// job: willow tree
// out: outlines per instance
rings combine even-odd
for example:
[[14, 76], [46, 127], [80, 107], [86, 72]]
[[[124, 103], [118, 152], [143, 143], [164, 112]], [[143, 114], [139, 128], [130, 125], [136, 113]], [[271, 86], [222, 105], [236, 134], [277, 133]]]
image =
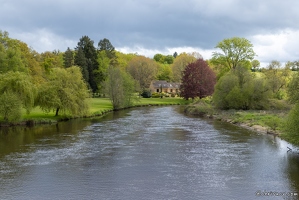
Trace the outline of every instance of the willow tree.
[[88, 92], [87, 87], [82, 76], [80, 68], [74, 66], [66, 69], [60, 68], [54, 68], [49, 76], [48, 81], [43, 84], [40, 88], [37, 96], [36, 105], [40, 106], [45, 112], [55, 111], [55, 116], [58, 116], [61, 110], [64, 114], [68, 114], [72, 116], [83, 116], [87, 114], [88, 110], [88, 106], [86, 102], [86, 98], [88, 97]]
[[11, 71], [0, 75], [0, 114], [4, 119], [6, 121], [18, 121], [21, 117], [21, 111], [23, 107], [29, 114], [34, 105], [34, 102], [36, 91], [35, 87], [32, 80], [31, 76], [21, 72], [15, 72]]

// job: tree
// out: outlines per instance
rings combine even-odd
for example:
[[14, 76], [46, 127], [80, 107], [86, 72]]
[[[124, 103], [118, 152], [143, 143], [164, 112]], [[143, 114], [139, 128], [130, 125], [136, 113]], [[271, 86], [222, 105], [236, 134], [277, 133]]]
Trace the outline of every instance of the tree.
[[291, 71], [288, 67], [282, 68], [281, 69], [281, 64], [279, 61], [273, 60], [267, 67], [267, 69], [263, 70], [264, 75], [265, 73], [266, 79], [271, 90], [274, 98], [282, 99], [283, 95], [282, 93], [282, 89], [286, 86], [288, 79], [289, 75]]
[[5, 122], [9, 122], [18, 121], [21, 119], [22, 111], [22, 103], [18, 97], [17, 94], [10, 91], [5, 92], [1, 95], [0, 96], [0, 114], [3, 118]]
[[108, 75], [107, 79], [105, 82], [105, 90], [108, 95], [110, 100], [111, 100], [114, 110], [116, 110], [127, 107], [132, 106], [132, 105], [134, 101], [134, 94], [135, 84], [133, 78], [128, 74], [120, 69], [119, 68], [110, 66], [107, 71], [107, 75]]
[[171, 82], [172, 78], [172, 73], [170, 65], [166, 64], [164, 64], [158, 63], [158, 70], [157, 79], [160, 80], [164, 80], [170, 82]]
[[158, 67], [156, 63], [151, 59], [147, 58], [143, 56], [135, 56], [129, 63], [129, 65], [127, 70], [132, 77], [139, 83], [141, 90], [145, 90], [145, 89], [149, 88], [151, 81], [155, 79], [157, 74], [157, 69]]
[[221, 64], [224, 68], [233, 69], [234, 69], [239, 65], [246, 61], [250, 61], [254, 59], [255, 53], [253, 50], [253, 46], [250, 41], [244, 38], [234, 37], [229, 39], [225, 39], [217, 44], [216, 48], [222, 49], [222, 53], [218, 52], [213, 52], [212, 61], [215, 65], [217, 65]]
[[287, 90], [288, 98], [291, 103], [299, 103], [299, 74], [297, 73], [295, 74], [293, 74], [292, 78], [289, 84], [288, 85]]
[[36, 93], [36, 89], [30, 76], [27, 74], [20, 72], [15, 72], [11, 71], [0, 75], [0, 105], [1, 103], [0, 109], [0, 113], [4, 118], [5, 121], [16, 120], [21, 118], [21, 112], [22, 106], [29, 114], [34, 105], [34, 101]]
[[44, 69], [39, 62], [40, 58], [40, 54], [32, 49], [28, 47], [28, 46], [26, 43], [20, 42], [20, 46], [22, 61], [24, 64], [27, 70], [33, 79], [32, 80], [35, 85], [39, 85], [40, 84], [44, 81], [44, 77], [45, 71]]
[[54, 68], [50, 74], [47, 82], [42, 85], [39, 89], [36, 101], [36, 105], [38, 106], [46, 112], [50, 112], [51, 110], [55, 110], [55, 116], [58, 116], [60, 111], [61, 111], [72, 116], [84, 116], [88, 111], [88, 106], [85, 100], [88, 96], [87, 87], [83, 79], [81, 71], [79, 67], [74, 66], [66, 69], [62, 68]]
[[299, 121], [299, 117], [298, 119], [299, 113], [299, 104], [297, 99], [297, 103], [295, 105], [288, 114], [287, 118], [285, 122], [284, 129], [285, 133], [281, 135], [282, 137], [282, 138], [286, 139], [290, 142], [296, 145], [299, 145], [298, 140], [299, 142], [299, 125], [298, 127]]
[[111, 43], [107, 38], [103, 38], [105, 39], [100, 40], [98, 44], [98, 51], [100, 52], [105, 51], [106, 56], [110, 59], [110, 65], [116, 66], [117, 64], [117, 57], [115, 52], [115, 48], [114, 47]]
[[198, 59], [196, 62], [191, 63], [187, 66], [183, 72], [182, 83], [180, 88], [182, 97], [187, 100], [190, 98], [195, 99], [193, 98], [199, 97], [200, 99], [209, 96], [213, 94], [214, 90], [214, 86], [216, 82], [216, 78], [215, 74], [208, 65], [207, 62], [202, 59]]
[[196, 61], [197, 60], [193, 55], [185, 53], [183, 53], [176, 57], [176, 58], [171, 66], [173, 77], [173, 81], [176, 82], [180, 82], [182, 77], [182, 73], [187, 65], [191, 63]]
[[75, 55], [74, 63], [75, 65], [80, 67], [83, 77], [83, 78], [88, 85], [89, 85], [89, 73], [87, 63], [87, 61], [83, 51], [82, 47], [79, 47], [77, 50], [77, 51]]
[[153, 58], [156, 62], [164, 63], [164, 56], [162, 54], [158, 53], [159, 54], [155, 54]]
[[[94, 69], [95, 70], [99, 69], [98, 68], [97, 53], [95, 46], [94, 48], [94, 43], [88, 36], [85, 36], [81, 37], [77, 45], [76, 50], [78, 51], [81, 49], [84, 55], [86, 63], [88, 74], [88, 82], [93, 92], [96, 92], [98, 89], [97, 83], [95, 79]], [[84, 66], [82, 66], [78, 65], [82, 68], [84, 68]], [[75, 62], [76, 66], [77, 64], [79, 62]]]
[[153, 58], [156, 62], [163, 64], [172, 64], [174, 61], [174, 57], [171, 55], [165, 55], [167, 56], [157, 53], [159, 54], [155, 54]]
[[251, 62], [252, 68], [251, 70], [254, 72], [258, 71], [260, 66], [260, 62], [258, 60], [254, 60]]
[[266, 81], [263, 77], [255, 77], [244, 67], [239, 66], [234, 70], [232, 70], [228, 73], [221, 77], [215, 86], [215, 91], [213, 95], [213, 101], [216, 107], [222, 109], [242, 109], [246, 110], [251, 109], [262, 109], [267, 108], [270, 91]]
[[41, 53], [40, 57], [40, 61], [41, 65], [48, 74], [52, 69], [57, 67], [62, 68], [63, 68], [64, 64], [63, 63], [63, 57], [62, 53], [58, 51], [54, 51], [50, 52], [51, 51], [48, 51]]
[[95, 78], [99, 91], [102, 92], [102, 83], [106, 80], [107, 76], [107, 70], [110, 65], [113, 66], [118, 66], [118, 61], [114, 47], [108, 39], [104, 38], [104, 39], [99, 41], [98, 46], [98, 60], [97, 58], [98, 64], [99, 64], [97, 69], [95, 70], [94, 71]]
[[0, 31], [0, 73], [4, 73], [10, 71], [21, 71], [25, 72], [27, 71], [22, 60], [22, 58], [20, 46], [21, 42], [17, 40], [9, 38], [9, 36], [8, 32], [4, 32]]
[[176, 52], [174, 52], [173, 56], [175, 59], [178, 55], [178, 53]]
[[64, 67], [66, 68], [70, 68], [68, 67], [74, 66], [74, 54], [72, 50], [68, 47], [64, 54], [63, 53]]

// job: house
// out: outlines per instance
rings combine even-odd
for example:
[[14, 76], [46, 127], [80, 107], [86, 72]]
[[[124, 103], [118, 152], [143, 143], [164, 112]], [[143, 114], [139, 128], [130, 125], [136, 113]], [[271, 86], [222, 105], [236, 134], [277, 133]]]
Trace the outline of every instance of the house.
[[152, 93], [158, 93], [162, 92], [165, 93], [169, 93], [178, 94], [180, 91], [180, 83], [176, 83], [164, 81], [156, 80], [154, 81], [152, 81], [150, 85], [150, 89]]

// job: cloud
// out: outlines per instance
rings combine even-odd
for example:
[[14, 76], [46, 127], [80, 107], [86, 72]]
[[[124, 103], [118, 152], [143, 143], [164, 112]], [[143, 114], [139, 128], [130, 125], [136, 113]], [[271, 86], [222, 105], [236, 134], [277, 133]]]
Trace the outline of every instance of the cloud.
[[298, 39], [299, 30], [296, 30], [286, 29], [281, 31], [273, 33], [255, 35], [251, 37], [251, 40], [254, 46], [254, 49], [258, 56], [257, 59], [262, 61], [264, 62], [268, 62], [267, 64], [273, 60], [277, 60], [283, 63], [287, 62], [288, 61], [293, 61], [298, 60], [299, 56], [299, 48], [298, 50], [299, 42], [299, 37]]
[[50, 51], [57, 50], [64, 51], [69, 47], [74, 48], [77, 43], [77, 41], [71, 40], [55, 34], [50, 31], [51, 30], [43, 29], [38, 29], [31, 32], [23, 32], [13, 31], [10, 33], [10, 37], [16, 38], [22, 41], [26, 41], [27, 44], [35, 50], [39, 52]]
[[161, 49], [149, 49], [139, 46], [136, 46], [132, 47], [124, 47], [116, 48], [116, 50], [117, 50], [124, 53], [136, 53], [140, 55], [143, 55], [147, 57], [152, 58], [154, 57], [154, 55], [159, 53], [165, 55], [173, 55], [176, 51], [178, 54], [178, 55], [185, 52], [186, 53], [192, 53], [196, 52], [202, 55], [203, 59], [210, 59], [212, 54], [212, 51], [214, 50], [205, 50], [200, 48], [186, 47], [188, 46], [182, 47], [172, 47]]
[[203, 54], [204, 58], [209, 58], [210, 52], [215, 51], [216, 44], [226, 38], [236, 37], [244, 37], [252, 41], [261, 61], [266, 62], [274, 59], [293, 60], [298, 56], [296, 35], [299, 29], [299, 13], [297, 9], [299, 5], [299, 1], [295, 0], [220, 0], [162, 0], [103, 0], [99, 1], [91, 0], [80, 1], [76, 0], [53, 0], [49, 1], [33, 0], [12, 1], [8, 0], [0, 0], [0, 23], [3, 31], [8, 31], [12, 37], [22, 40], [39, 52], [56, 49], [63, 51], [68, 47], [74, 48], [81, 37], [87, 35], [97, 44], [102, 38], [108, 38], [116, 48], [153, 56], [156, 52], [164, 52], [172, 55], [170, 51], [181, 48], [185, 51], [194, 50]]

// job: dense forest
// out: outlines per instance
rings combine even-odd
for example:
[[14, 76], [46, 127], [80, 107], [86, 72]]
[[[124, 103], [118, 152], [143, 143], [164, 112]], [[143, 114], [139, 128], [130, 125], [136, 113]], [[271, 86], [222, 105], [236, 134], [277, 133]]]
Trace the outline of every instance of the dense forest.
[[74, 116], [84, 116], [88, 111], [88, 104], [84, 101], [88, 98], [105, 96], [110, 98], [115, 109], [131, 106], [137, 94], [148, 92], [151, 81], [158, 80], [181, 83], [181, 97], [187, 99], [204, 98], [208, 97], [215, 108], [224, 110], [233, 109], [252, 110], [291, 109], [286, 127], [289, 137], [297, 137], [299, 130], [297, 114], [299, 113], [299, 76], [297, 72], [299, 65], [299, 61], [289, 61], [283, 66], [277, 59], [270, 62], [266, 68], [260, 68], [260, 62], [255, 59], [256, 55], [253, 49], [253, 45], [247, 39], [235, 37], [223, 40], [216, 45], [217, 49], [209, 60], [204, 60], [199, 52], [164, 55], [158, 53], [151, 58], [136, 54], [125, 54], [116, 50], [109, 40], [105, 38], [96, 43], [87, 36], [82, 36], [79, 40], [76, 47], [69, 47], [63, 52], [57, 50], [39, 53], [20, 40], [10, 38], [7, 32], [0, 31], [0, 113], [1, 121], [19, 121], [24, 111], [28, 113], [35, 107], [39, 107], [46, 112], [55, 110], [56, 116], [62, 113]]

